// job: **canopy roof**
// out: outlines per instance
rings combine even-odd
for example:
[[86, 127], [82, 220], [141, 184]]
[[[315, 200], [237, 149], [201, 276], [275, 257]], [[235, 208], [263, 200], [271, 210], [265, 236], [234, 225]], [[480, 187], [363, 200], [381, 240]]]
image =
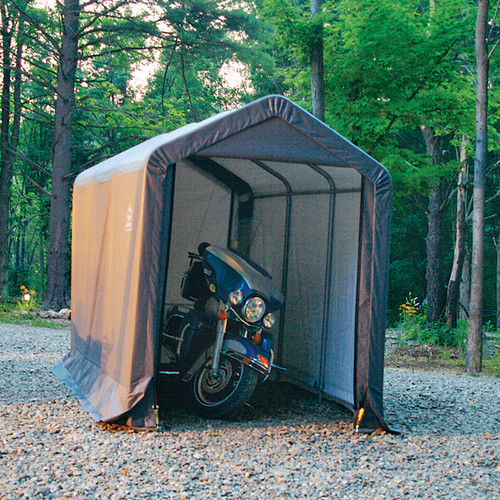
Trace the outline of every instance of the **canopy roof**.
[[286, 300], [278, 322], [278, 360], [287, 368], [287, 378], [336, 399], [356, 410], [365, 408], [364, 427], [375, 428], [383, 424], [382, 386], [390, 220], [391, 180], [384, 166], [285, 97], [268, 96], [237, 109], [156, 137], [126, 151], [80, 174], [75, 181], [73, 212], [72, 287], [73, 318], [71, 351], [53, 369], [68, 385], [96, 420], [111, 421], [126, 415], [132, 425], [152, 425], [151, 406], [164, 306], [182, 301], [178, 291], [187, 251], [204, 239], [221, 246], [243, 245], [238, 227], [248, 219], [255, 234], [260, 231], [260, 243], [248, 248], [252, 259], [270, 269]]

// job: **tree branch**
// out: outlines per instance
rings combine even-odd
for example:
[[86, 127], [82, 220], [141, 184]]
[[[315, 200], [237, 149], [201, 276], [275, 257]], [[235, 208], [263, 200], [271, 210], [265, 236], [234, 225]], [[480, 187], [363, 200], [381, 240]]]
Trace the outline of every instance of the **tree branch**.
[[488, 169], [486, 173], [486, 176], [489, 176], [496, 168], [500, 166], [500, 160], [499, 160]]
[[34, 167], [39, 171], [46, 175], [47, 177], [51, 177], [51, 173], [41, 166], [29, 158], [27, 156], [16, 150], [10, 149], [10, 152], [16, 157], [24, 161], [30, 165]]
[[493, 201], [498, 198], [500, 198], [500, 190], [498, 190], [495, 194], [486, 200], [485, 199], [485, 204], [486, 204]]
[[[88, 168], [113, 156], [114, 156], [114, 153], [99, 156], [99, 153], [110, 147], [111, 142], [109, 142], [93, 152], [93, 157], [89, 160], [81, 165], [77, 171], [72, 172], [64, 177], [65, 180], [70, 179], [75, 177]], [[133, 136], [124, 137], [114, 141], [113, 142], [114, 145], [133, 139], [139, 141], [149, 139], [145, 136], [137, 136], [135, 135]]]
[[166, 81], [167, 73], [169, 69], [176, 49], [179, 41], [178, 37], [176, 37], [174, 45], [166, 66], [165, 69], [163, 76], [162, 83], [161, 98], [161, 102], [162, 114], [165, 115], [164, 102], [165, 85]]
[[439, 211], [442, 212], [450, 202], [452, 198], [452, 192], [457, 188], [453, 188], [454, 183], [453, 182], [449, 182], [447, 188], [446, 193], [444, 196], [444, 200], [441, 206], [439, 207]]
[[30, 182], [35, 186], [43, 193], [49, 196], [50, 198], [51, 194], [51, 193], [33, 179], [25, 172], [23, 170], [19, 169], [19, 173]]
[[497, 0], [497, 4], [495, 10], [495, 11], [491, 24], [490, 32], [488, 34], [487, 38], [490, 38], [492, 34], [496, 23], [496, 19], [499, 11], [500, 5], [500, 0]]
[[189, 90], [187, 81], [185, 73], [185, 68], [183, 52], [183, 46], [181, 45], [180, 55], [181, 59], [181, 71], [182, 77], [184, 84], [185, 89], [187, 94], [191, 109], [191, 113], [193, 117], [194, 120], [197, 121], [196, 113], [195, 112], [191, 97]]
[[[111, 6], [104, 10], [99, 12], [96, 12], [94, 16], [90, 18], [86, 24], [82, 24], [79, 28], [78, 33], [79, 37], [89, 28], [96, 22], [100, 19], [109, 15], [109, 14], [130, 3], [130, 0], [123, 0], [116, 4]], [[82, 6], [82, 9], [87, 6], [97, 3], [98, 2], [88, 2]]]
[[487, 60], [489, 60], [492, 56], [495, 51], [499, 45], [500, 43], [500, 38], [495, 44], [491, 50], [488, 54], [487, 56]]
[[19, 13], [21, 17], [23, 17], [29, 24], [35, 28], [35, 30], [39, 31], [46, 40], [51, 44], [53, 48], [57, 50], [59, 46], [58, 41], [51, 35], [45, 31], [41, 29], [41, 23], [35, 19], [31, 16], [29, 14], [26, 10], [18, 6], [16, 2], [11, 0], [11, 3]]
[[[120, 47], [116, 49], [112, 50], [107, 50], [106, 53], [107, 55], [116, 53], [120, 53], [126, 51], [134, 51], [141, 52], [164, 48], [164, 46], [160, 46], [144, 47], [138, 46], [140, 47]], [[87, 60], [99, 57], [102, 57], [103, 53], [95, 53], [93, 54], [83, 55], [78, 59], [81, 61]]]

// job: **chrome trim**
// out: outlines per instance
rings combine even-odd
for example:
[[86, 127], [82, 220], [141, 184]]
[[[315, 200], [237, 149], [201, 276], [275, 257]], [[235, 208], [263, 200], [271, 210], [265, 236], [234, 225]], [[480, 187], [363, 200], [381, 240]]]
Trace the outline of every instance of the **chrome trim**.
[[181, 320], [185, 318], [185, 315], [179, 314], [171, 314], [173, 315], [169, 315], [166, 320], [163, 329], [163, 331], [168, 331], [168, 326], [174, 318], [180, 318]]
[[273, 366], [274, 357], [274, 353], [273, 349], [270, 350], [269, 365], [268, 372], [263, 379], [262, 382], [266, 381], [269, 376], [271, 372], [271, 370], [274, 365]]
[[163, 337], [167, 337], [166, 338], [174, 340], [179, 342], [183, 340], [181, 337], [177, 337], [172, 335], [166, 334], [164, 332]]
[[187, 323], [181, 331], [180, 333], [180, 337], [181, 339], [177, 345], [176, 354], [178, 357], [179, 359], [181, 356], [181, 352], [182, 346], [184, 342], [185, 338], [185, 334], [186, 330], [192, 326], [191, 323]]
[[281, 371], [287, 371], [287, 368], [279, 366], [280, 365], [273, 364], [272, 367], [273, 368], [277, 369]]
[[[220, 355], [223, 347], [225, 332], [226, 334], [227, 320], [227, 316], [225, 320], [218, 320], [217, 327], [217, 333], [215, 343], [211, 369], [212, 371], [212, 375], [216, 377], [220, 376]], [[219, 308], [219, 312], [223, 311], [227, 312], [230, 308], [229, 304], [225, 304], [221, 302], [222, 307]]]
[[269, 376], [271, 369], [271, 363], [267, 367], [260, 360], [250, 357], [246, 356], [239, 352], [232, 350], [228, 349], [228, 350], [223, 351], [224, 355], [239, 362], [246, 365], [255, 370], [266, 377]]

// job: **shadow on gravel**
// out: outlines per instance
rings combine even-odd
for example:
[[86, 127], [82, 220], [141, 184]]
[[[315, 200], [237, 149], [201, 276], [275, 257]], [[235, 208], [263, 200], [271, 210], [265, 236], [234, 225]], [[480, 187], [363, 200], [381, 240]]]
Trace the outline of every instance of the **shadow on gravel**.
[[200, 417], [195, 414], [191, 402], [188, 388], [180, 383], [161, 384], [161, 397], [159, 401], [161, 421], [170, 429], [180, 430], [188, 424], [193, 425], [199, 424], [201, 428], [212, 427], [232, 427], [236, 424], [255, 427], [274, 425], [309, 425], [350, 423], [352, 418], [352, 412], [337, 403], [324, 400], [320, 402], [317, 395], [288, 383], [282, 382], [269, 381], [257, 387], [255, 393], [249, 403], [230, 418], [223, 420], [212, 420]]

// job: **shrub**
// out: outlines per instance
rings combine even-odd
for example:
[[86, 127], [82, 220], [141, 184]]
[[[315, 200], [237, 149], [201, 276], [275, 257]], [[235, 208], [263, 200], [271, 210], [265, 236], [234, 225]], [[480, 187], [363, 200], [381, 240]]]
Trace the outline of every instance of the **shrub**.
[[426, 318], [426, 307], [418, 302], [418, 298], [412, 296], [410, 292], [404, 304], [399, 305], [400, 318], [398, 342], [402, 343], [409, 340], [417, 341], [420, 344], [436, 345], [455, 348], [465, 351], [467, 336], [467, 322], [460, 320], [456, 329], [448, 330], [445, 324], [440, 322], [436, 323], [429, 323]]

